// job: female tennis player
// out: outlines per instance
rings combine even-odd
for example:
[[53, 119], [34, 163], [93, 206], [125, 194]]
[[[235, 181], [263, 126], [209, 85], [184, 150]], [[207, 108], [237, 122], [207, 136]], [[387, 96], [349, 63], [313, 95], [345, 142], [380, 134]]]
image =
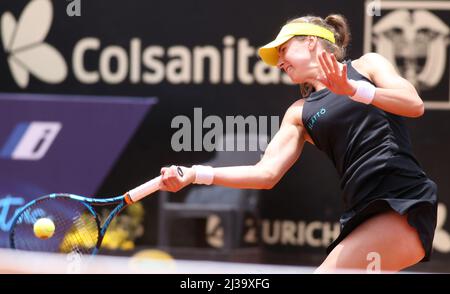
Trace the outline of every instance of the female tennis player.
[[376, 53], [368, 53], [353, 61], [343, 59], [350, 37], [347, 22], [342, 15], [330, 15], [324, 19], [314, 16], [301, 17], [286, 23], [273, 41], [259, 49], [259, 55], [266, 64], [276, 66], [285, 71], [293, 82], [300, 85], [302, 97], [287, 109], [280, 128], [268, 146], [262, 159], [253, 166], [217, 167], [204, 166], [182, 167], [186, 175], [180, 178], [175, 166], [161, 169], [164, 190], [176, 192], [190, 183], [219, 185], [236, 188], [269, 189], [276, 184], [300, 156], [305, 142], [315, 145], [331, 159], [340, 176], [345, 210], [340, 219], [342, 233], [327, 249], [328, 255], [316, 272], [331, 272], [337, 269], [367, 269], [371, 252], [378, 253], [381, 271], [398, 271], [430, 258], [437, 215], [437, 186], [425, 173], [413, 154], [409, 136], [403, 117], [416, 118], [424, 114], [423, 102], [412, 84], [400, 76], [386, 59]]

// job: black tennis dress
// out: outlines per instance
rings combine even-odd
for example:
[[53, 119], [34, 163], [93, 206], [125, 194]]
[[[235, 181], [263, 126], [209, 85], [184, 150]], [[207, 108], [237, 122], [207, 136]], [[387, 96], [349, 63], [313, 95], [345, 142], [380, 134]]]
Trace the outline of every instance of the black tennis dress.
[[[341, 227], [341, 232], [337, 239], [327, 248], [327, 254], [354, 229], [364, 221], [374, 215], [391, 209], [403, 215], [408, 213], [408, 223], [417, 229], [426, 253], [423, 261], [429, 260], [432, 249], [432, 244], [437, 216], [437, 185], [429, 179], [416, 159], [413, 155], [408, 131], [404, 123], [404, 118], [384, 111], [372, 105], [366, 105], [352, 100], [347, 96], [336, 95], [326, 88], [315, 92], [305, 99], [302, 116], [304, 127], [317, 147], [331, 159], [339, 174], [345, 210], [340, 219]], [[346, 61], [349, 79], [370, 81], [356, 71], [352, 66], [350, 61]]]

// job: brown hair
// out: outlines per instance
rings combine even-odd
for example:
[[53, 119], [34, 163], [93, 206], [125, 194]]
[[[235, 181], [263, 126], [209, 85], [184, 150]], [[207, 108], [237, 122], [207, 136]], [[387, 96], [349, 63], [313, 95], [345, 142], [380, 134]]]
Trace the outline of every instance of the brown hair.
[[[347, 21], [345, 17], [339, 14], [331, 14], [324, 19], [320, 17], [310, 15], [290, 20], [286, 23], [310, 23], [318, 25], [327, 29], [331, 31], [334, 35], [336, 42], [335, 44], [325, 39], [318, 37], [319, 41], [324, 49], [331, 53], [333, 53], [338, 61], [342, 61], [346, 55], [346, 49], [350, 41], [351, 36], [349, 28]], [[300, 85], [302, 98], [309, 96], [313, 89], [312, 85], [305, 83]], [[298, 36], [298, 38], [306, 38], [303, 36]]]

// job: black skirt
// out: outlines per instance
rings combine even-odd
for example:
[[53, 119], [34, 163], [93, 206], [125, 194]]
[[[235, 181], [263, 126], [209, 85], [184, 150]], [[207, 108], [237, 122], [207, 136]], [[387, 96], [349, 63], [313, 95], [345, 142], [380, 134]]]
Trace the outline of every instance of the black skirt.
[[438, 201], [436, 184], [427, 177], [421, 177], [391, 174], [385, 176], [369, 195], [365, 199], [343, 214], [340, 219], [341, 227], [341, 232], [337, 239], [331, 243], [327, 249], [327, 255], [347, 236], [359, 225], [374, 215], [391, 210], [395, 211], [402, 215], [408, 214], [408, 223], [415, 228], [418, 232], [420, 239], [425, 250], [425, 256], [421, 261], [429, 261], [432, 250], [432, 245], [437, 219], [437, 207]]

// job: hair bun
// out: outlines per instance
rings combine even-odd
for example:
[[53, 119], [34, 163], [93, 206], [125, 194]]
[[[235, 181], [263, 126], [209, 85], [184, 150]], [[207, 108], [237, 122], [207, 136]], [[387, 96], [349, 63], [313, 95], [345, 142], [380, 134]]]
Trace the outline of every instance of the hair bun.
[[336, 44], [341, 47], [347, 47], [350, 41], [350, 30], [346, 19], [343, 15], [337, 14], [331, 14], [326, 17], [325, 20], [326, 23], [334, 28], [336, 32], [335, 36], [336, 40]]

